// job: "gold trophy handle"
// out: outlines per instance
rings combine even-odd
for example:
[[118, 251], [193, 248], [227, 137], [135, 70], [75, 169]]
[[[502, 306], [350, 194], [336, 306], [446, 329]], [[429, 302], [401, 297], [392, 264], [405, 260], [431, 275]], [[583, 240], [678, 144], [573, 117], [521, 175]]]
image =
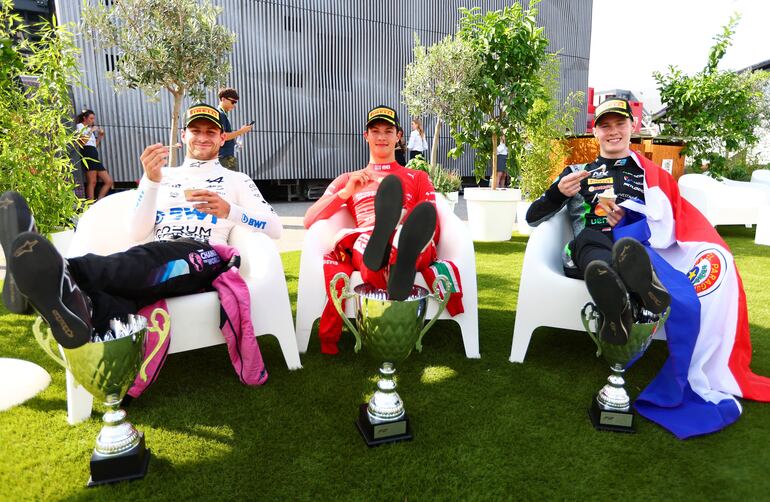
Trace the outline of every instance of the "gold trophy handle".
[[[448, 278], [443, 275], [438, 275], [434, 280], [432, 288], [434, 292], [432, 295], [439, 303], [438, 309], [434, 317], [425, 325], [420, 333], [415, 346], [418, 352], [422, 352], [422, 345], [421, 341], [423, 337], [436, 321], [443, 312], [452, 294], [450, 290], [451, 284]], [[441, 285], [446, 293], [443, 299], [441, 299], [439, 294], [435, 292], [439, 291], [439, 285]]]
[[32, 331], [37, 342], [47, 355], [60, 365], [67, 370], [69, 369], [66, 364], [63, 358], [52, 349], [51, 342], [53, 336], [49, 328], [46, 326], [44, 334], [42, 326], [44, 322], [42, 318], [38, 315], [33, 325]]
[[596, 356], [599, 357], [602, 353], [602, 348], [597, 333], [590, 328], [590, 321], [595, 320], [599, 323], [599, 316], [593, 303], [590, 302], [585, 304], [581, 311], [581, 318], [584, 328], [587, 333], [597, 346]]
[[[154, 332], [158, 334], [158, 340], [152, 351], [142, 364], [140, 370], [139, 375], [142, 381], [147, 381], [146, 369], [155, 356], [160, 350], [170, 332], [170, 318], [168, 313], [164, 310], [160, 308], [156, 308], [152, 312], [148, 321], [148, 331]], [[156, 315], [161, 317], [163, 320], [162, 328], [160, 322], [156, 319]]]
[[[349, 277], [343, 272], [339, 272], [331, 279], [329, 286], [329, 292], [330, 298], [337, 311], [348, 328], [353, 334], [356, 340], [354, 352], [358, 353], [361, 349], [362, 343], [360, 335], [358, 331], [346, 316], [342, 308], [341, 301], [343, 299], [348, 299], [356, 296], [350, 290]], [[344, 284], [343, 290], [341, 295], [338, 295], [336, 291], [336, 286], [339, 280], [343, 280]]]

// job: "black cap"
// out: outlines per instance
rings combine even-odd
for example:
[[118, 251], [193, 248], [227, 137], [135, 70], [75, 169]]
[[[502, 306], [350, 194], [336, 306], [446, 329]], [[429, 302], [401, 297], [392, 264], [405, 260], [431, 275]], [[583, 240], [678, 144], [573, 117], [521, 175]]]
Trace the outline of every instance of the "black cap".
[[627, 100], [620, 98], [612, 98], [604, 101], [595, 108], [594, 124], [598, 124], [600, 118], [610, 113], [615, 113], [630, 119], [633, 121], [633, 115], [631, 111], [631, 106]]
[[375, 121], [381, 120], [400, 128], [400, 125], [397, 113], [394, 109], [383, 105], [379, 105], [368, 112], [366, 126], [367, 128]]
[[184, 127], [187, 128], [191, 122], [197, 119], [206, 119], [212, 122], [221, 130], [223, 130], [221, 122], [219, 110], [205, 103], [200, 103], [192, 105], [188, 108], [185, 114]]

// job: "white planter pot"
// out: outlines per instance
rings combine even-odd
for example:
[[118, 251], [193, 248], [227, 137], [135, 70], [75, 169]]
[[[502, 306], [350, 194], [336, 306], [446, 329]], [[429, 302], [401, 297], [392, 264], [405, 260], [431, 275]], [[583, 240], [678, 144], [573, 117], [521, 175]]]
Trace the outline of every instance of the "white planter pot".
[[478, 188], [466, 188], [464, 192], [467, 208], [469, 228], [474, 241], [487, 242], [498, 242], [510, 240], [513, 230], [516, 214], [516, 206], [521, 197], [521, 192], [517, 189], [500, 189]]
[[517, 212], [517, 233], [524, 235], [530, 235], [533, 228], [527, 223], [526, 218], [526, 214], [530, 207], [533, 202], [527, 201], [520, 201], [517, 205], [516, 214]]
[[456, 192], [450, 192], [445, 194], [436, 192], [436, 195], [444, 198], [447, 203], [452, 211], [454, 212], [455, 207], [459, 199], [459, 192], [455, 191]]

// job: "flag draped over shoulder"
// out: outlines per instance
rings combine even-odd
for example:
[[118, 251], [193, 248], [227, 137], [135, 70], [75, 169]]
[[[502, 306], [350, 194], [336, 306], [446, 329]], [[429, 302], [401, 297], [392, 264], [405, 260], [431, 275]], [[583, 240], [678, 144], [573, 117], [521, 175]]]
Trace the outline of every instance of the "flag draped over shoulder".
[[635, 404], [639, 413], [669, 430], [681, 439], [717, 431], [736, 421], [742, 410], [734, 396], [770, 402], [770, 379], [756, 375], [750, 369], [751, 347], [745, 294], [740, 277], [728, 247], [713, 227], [697, 209], [681, 197], [675, 179], [648, 159], [634, 155], [645, 172], [645, 202], [643, 206], [623, 203], [629, 216], [614, 229], [614, 237], [632, 236], [646, 244], [657, 274], [672, 294], [672, 311], [665, 327], [670, 355], [661, 371], [640, 395]]

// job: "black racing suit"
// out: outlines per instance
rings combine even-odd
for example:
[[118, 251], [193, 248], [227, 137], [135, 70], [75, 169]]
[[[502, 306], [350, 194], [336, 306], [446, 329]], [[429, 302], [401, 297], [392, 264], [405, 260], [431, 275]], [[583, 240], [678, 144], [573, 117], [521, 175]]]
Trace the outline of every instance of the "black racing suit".
[[[609, 263], [613, 241], [612, 228], [608, 223], [603, 210], [598, 204], [599, 200], [598, 195], [608, 188], [613, 188], [617, 196], [616, 205], [630, 198], [644, 202], [644, 172], [631, 156], [620, 159], [606, 159], [600, 156], [590, 164], [568, 165], [540, 198], [533, 202], [526, 215], [527, 222], [532, 226], [536, 226], [551, 217], [566, 205], [575, 237], [565, 248], [563, 256], [564, 271], [566, 276], [582, 279], [587, 264], [596, 259], [602, 260]], [[559, 191], [558, 184], [562, 177], [581, 170], [586, 170], [591, 173], [589, 177], [581, 181], [580, 191], [572, 197], [567, 197]]]

